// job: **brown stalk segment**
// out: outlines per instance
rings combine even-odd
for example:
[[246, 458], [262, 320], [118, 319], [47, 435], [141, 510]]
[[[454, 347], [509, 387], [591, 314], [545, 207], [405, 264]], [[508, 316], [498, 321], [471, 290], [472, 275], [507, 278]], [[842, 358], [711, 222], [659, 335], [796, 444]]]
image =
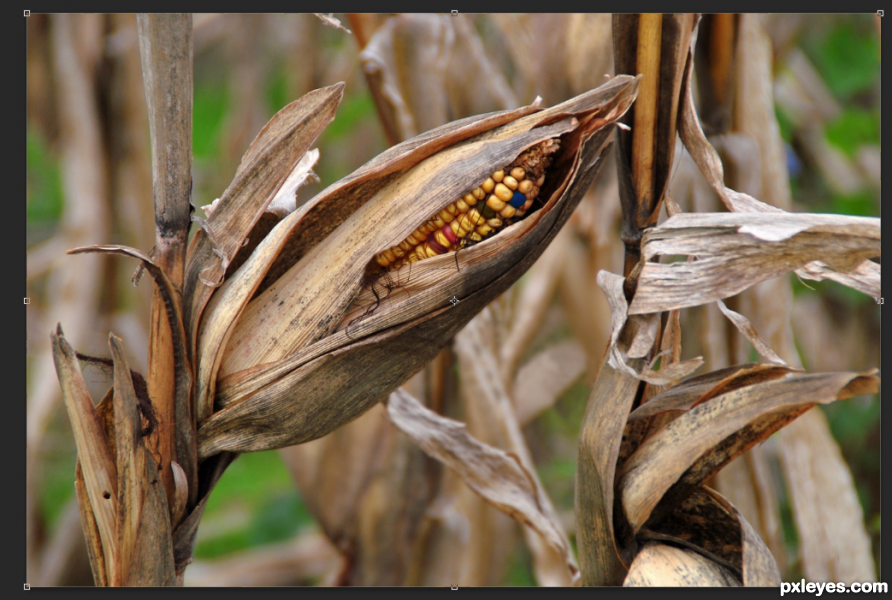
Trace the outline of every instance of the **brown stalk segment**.
[[[156, 229], [154, 260], [178, 288], [182, 285], [190, 221], [193, 86], [192, 77], [192, 16], [187, 14], [139, 14], [137, 18], [143, 74], [149, 116], [152, 147], [152, 163]], [[158, 424], [152, 438], [161, 457], [161, 476], [169, 501], [173, 501], [175, 489], [170, 463], [174, 460], [187, 463], [191, 457], [179, 457], [177, 451], [176, 367], [173, 352], [173, 335], [169, 325], [163, 298], [157, 290], [153, 290], [147, 381], [149, 394], [154, 403]]]
[[634, 108], [632, 156], [632, 177], [637, 193], [638, 206], [648, 206], [653, 202], [654, 190], [653, 170], [658, 112], [661, 39], [662, 13], [648, 13], [639, 15], [637, 59], [637, 72], [643, 75], [640, 86], [638, 98]]
[[84, 515], [88, 510], [94, 515], [102, 545], [102, 553], [105, 558], [107, 578], [111, 586], [119, 583], [117, 548], [116, 520], [117, 506], [117, 479], [115, 463], [105, 431], [85, 384], [74, 351], [63, 336], [61, 325], [57, 325], [57, 331], [51, 335], [53, 356], [72, 428], [84, 477], [84, 488], [91, 507], [80, 510]]

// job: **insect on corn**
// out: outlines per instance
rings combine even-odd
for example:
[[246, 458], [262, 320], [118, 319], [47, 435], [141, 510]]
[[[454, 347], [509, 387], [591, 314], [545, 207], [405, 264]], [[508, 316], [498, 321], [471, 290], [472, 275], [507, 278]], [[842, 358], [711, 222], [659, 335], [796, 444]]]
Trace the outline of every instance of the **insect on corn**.
[[454, 252], [465, 246], [482, 241], [529, 213], [546, 179], [546, 172], [560, 146], [559, 139], [549, 139], [526, 150], [512, 163], [493, 172], [487, 179], [431, 217], [399, 244], [376, 255], [375, 260], [380, 267], [389, 271], [397, 270], [405, 265], [450, 252]]

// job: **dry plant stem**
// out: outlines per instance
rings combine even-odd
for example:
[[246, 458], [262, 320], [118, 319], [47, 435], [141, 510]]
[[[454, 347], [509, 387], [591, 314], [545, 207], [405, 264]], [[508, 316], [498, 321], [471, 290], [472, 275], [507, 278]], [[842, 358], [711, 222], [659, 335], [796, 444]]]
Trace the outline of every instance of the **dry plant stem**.
[[[400, 142], [399, 128], [395, 120], [395, 115], [388, 108], [388, 103], [382, 92], [382, 75], [378, 73], [373, 73], [363, 69], [363, 73], [368, 84], [368, 88], [372, 96], [386, 137], [389, 145], [393, 146]], [[377, 27], [367, 19], [371, 15], [357, 14], [348, 14], [347, 19], [351, 29], [356, 37], [359, 50], [363, 50]]]
[[712, 15], [711, 23], [712, 27], [709, 40], [710, 59], [709, 70], [715, 99], [720, 104], [724, 103], [728, 95], [729, 85], [733, 63], [735, 43], [735, 14], [723, 13]]
[[[140, 14], [137, 18], [144, 80], [150, 124], [156, 232], [154, 261], [168, 276], [178, 289], [182, 285], [190, 218], [192, 139], [192, 15]], [[174, 506], [175, 490], [171, 461], [194, 464], [197, 457], [184, 454], [188, 449], [178, 447], [177, 421], [192, 422], [191, 410], [185, 411], [177, 408], [173, 340], [162, 295], [155, 288], [153, 292], [147, 384], [158, 419], [156, 438], [161, 459], [160, 472], [170, 506]], [[196, 490], [192, 489], [190, 494], [194, 500]]]
[[[639, 94], [634, 110], [632, 158], [632, 177], [637, 193], [638, 204], [648, 206], [653, 204], [654, 190], [654, 154], [656, 150], [656, 134], [659, 94], [662, 14], [657, 13], [640, 14], [639, 21], [637, 58], [637, 70], [642, 76]], [[629, 274], [631, 265], [627, 262], [625, 275]]]

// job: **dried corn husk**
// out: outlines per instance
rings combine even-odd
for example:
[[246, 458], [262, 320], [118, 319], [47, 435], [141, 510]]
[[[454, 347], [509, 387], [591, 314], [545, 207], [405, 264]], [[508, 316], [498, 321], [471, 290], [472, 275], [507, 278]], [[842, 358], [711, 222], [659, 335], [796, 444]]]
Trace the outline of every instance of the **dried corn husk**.
[[[388, 150], [355, 173], [328, 188], [276, 226], [241, 267], [217, 290], [202, 319], [197, 343], [199, 414], [206, 418], [199, 427], [199, 454], [202, 459], [224, 450], [241, 452], [281, 447], [321, 437], [370, 408], [430, 360], [449, 338], [523, 273], [559, 231], [595, 175], [607, 146], [610, 124], [622, 115], [634, 98], [637, 79], [625, 76], [543, 112], [536, 106], [459, 121], [431, 131]], [[508, 164], [527, 147], [559, 137], [562, 146], [540, 195], [545, 207], [488, 240], [463, 251], [414, 263], [395, 273], [401, 280], [400, 291], [358, 321], [350, 315], [351, 304], [362, 306], [373, 293], [363, 285], [369, 263], [378, 252], [399, 242], [433, 214], [483, 181], [496, 168]], [[454, 295], [459, 301], [454, 307], [449, 301]]]

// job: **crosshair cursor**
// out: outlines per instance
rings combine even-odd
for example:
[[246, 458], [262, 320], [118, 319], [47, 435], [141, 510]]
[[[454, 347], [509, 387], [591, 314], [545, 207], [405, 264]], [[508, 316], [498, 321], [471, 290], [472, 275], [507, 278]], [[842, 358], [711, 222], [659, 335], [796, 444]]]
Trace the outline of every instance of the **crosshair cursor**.
[[454, 295], [453, 297], [450, 301], [453, 305], [454, 307], [459, 301]]

